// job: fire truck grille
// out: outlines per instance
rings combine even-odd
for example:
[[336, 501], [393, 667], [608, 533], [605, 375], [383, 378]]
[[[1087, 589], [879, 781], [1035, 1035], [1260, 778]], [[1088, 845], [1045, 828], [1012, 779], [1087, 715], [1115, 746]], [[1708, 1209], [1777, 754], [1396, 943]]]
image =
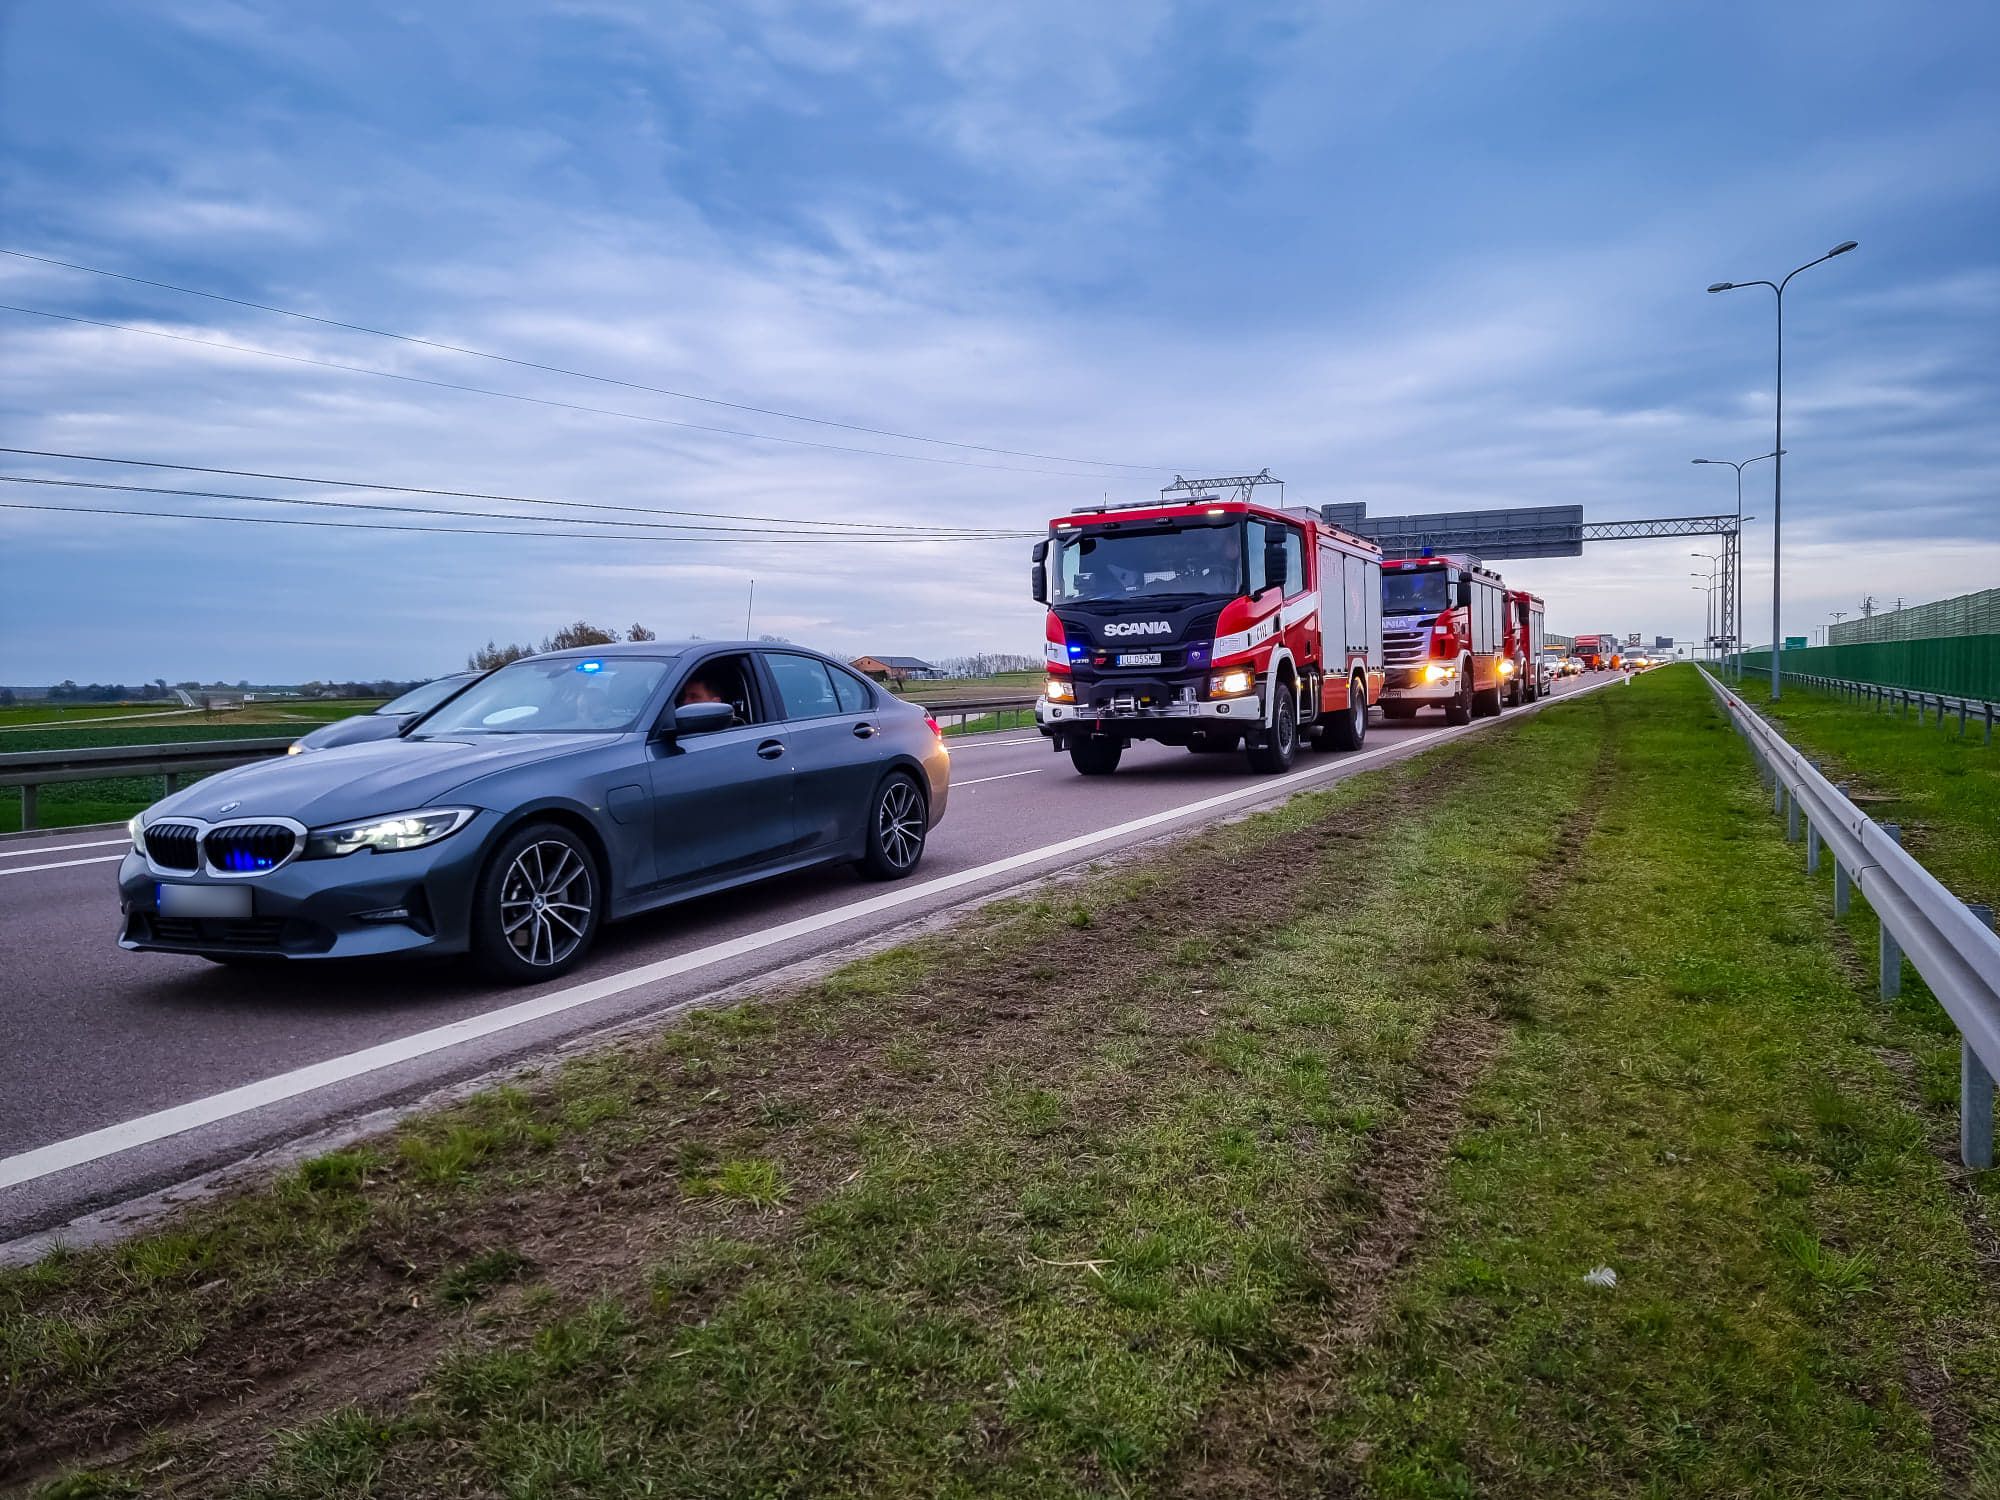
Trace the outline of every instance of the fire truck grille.
[[1428, 631], [1424, 630], [1385, 632], [1383, 640], [1385, 666], [1410, 666], [1422, 662], [1425, 657]]

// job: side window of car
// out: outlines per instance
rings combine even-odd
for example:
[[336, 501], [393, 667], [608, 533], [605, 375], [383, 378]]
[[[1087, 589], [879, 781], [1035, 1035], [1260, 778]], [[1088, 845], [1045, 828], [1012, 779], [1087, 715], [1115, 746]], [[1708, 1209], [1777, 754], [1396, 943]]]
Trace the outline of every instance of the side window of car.
[[777, 685], [785, 717], [797, 720], [833, 715], [841, 710], [827, 667], [815, 658], [784, 652], [767, 653], [766, 662]]
[[828, 668], [838, 697], [840, 713], [853, 713], [865, 711], [873, 700], [870, 690], [857, 676], [838, 668]]
[[771, 716], [760, 712], [755, 676], [748, 655], [712, 657], [695, 668], [676, 690], [673, 706], [709, 701], [727, 702], [733, 707], [738, 724], [755, 724]]

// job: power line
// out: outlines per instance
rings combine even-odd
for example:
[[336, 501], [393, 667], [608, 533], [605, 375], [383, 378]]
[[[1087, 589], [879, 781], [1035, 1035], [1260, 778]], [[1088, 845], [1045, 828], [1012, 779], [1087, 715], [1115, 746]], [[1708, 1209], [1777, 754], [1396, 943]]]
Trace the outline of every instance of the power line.
[[[160, 511], [92, 506], [72, 506], [0, 501], [0, 510], [184, 520], [407, 533], [510, 536], [549, 539], [671, 543], [733, 543], [736, 539], [719, 537], [669, 537], [608, 533], [426, 526], [397, 526], [384, 523], [323, 521], [292, 517], [272, 517]], [[780, 537], [763, 538], [757, 545], [877, 545], [910, 542], [912, 537]], [[940, 541], [965, 540], [989, 540], [984, 538], [936, 538]]]
[[1027, 475], [1047, 475], [1074, 480], [1082, 477], [1073, 472], [984, 463], [973, 460], [900, 453], [707, 425], [400, 373], [371, 367], [278, 352], [241, 344], [9, 304], [0, 304], [0, 310], [70, 323], [147, 336], [292, 363], [565, 410], [696, 431], [835, 452]]
[[[540, 522], [561, 527], [593, 523], [564, 517], [524, 517], [503, 512], [462, 510], [420, 505], [402, 505], [197, 490], [7, 474], [0, 474], [0, 482], [104, 491], [391, 513], [427, 514], [452, 517]], [[768, 538], [774, 534], [769, 527], [634, 521], [608, 521], [597, 517], [594, 523], [672, 532], [716, 532]], [[981, 541], [1024, 538], [1037, 534], [1028, 532], [966, 534], [950, 528], [893, 538], [908, 541]], [[858, 540], [847, 533], [818, 531], [798, 525], [785, 528], [783, 535], [828, 540]], [[686, 536], [683, 540], [722, 540], [728, 538]]]
[[0, 248], [0, 255], [156, 288], [428, 348], [738, 411], [889, 438], [1040, 461], [1148, 472], [1170, 472], [1176, 466], [1148, 465], [1050, 455], [962, 441], [929, 437], [747, 404], [544, 363], [323, 316], [8, 248]]
[[969, 536], [982, 535], [1016, 537], [1027, 533], [1002, 529], [770, 516], [741, 513], [726, 513], [544, 498], [300, 475], [0, 446], [0, 454], [7, 454], [242, 478], [262, 479], [351, 489], [593, 510], [609, 510], [639, 514], [688, 516], [706, 520], [737, 520], [789, 525], [881, 531], [961, 532]]

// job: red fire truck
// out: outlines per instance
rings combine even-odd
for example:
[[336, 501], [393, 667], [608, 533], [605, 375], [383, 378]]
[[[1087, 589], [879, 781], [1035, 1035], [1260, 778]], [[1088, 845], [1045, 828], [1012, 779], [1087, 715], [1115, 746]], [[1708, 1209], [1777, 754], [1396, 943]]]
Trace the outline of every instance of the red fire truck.
[[1506, 701], [1510, 707], [1536, 701], [1548, 691], [1550, 684], [1550, 667], [1545, 653], [1544, 600], [1524, 590], [1510, 590], [1507, 596], [1504, 673], [1507, 681]]
[[1383, 638], [1387, 678], [1381, 701], [1386, 716], [1405, 720], [1427, 705], [1442, 708], [1451, 724], [1500, 713], [1509, 672], [1507, 646], [1508, 593], [1501, 576], [1468, 556], [1427, 556], [1384, 561], [1382, 579]]
[[1267, 475], [1210, 481], [1176, 480], [1157, 502], [1084, 509], [1055, 519], [1033, 551], [1033, 597], [1045, 606], [1048, 679], [1036, 711], [1039, 730], [1086, 775], [1111, 774], [1128, 742], [1150, 740], [1206, 753], [1246, 749], [1252, 770], [1273, 774], [1289, 768], [1302, 741], [1326, 750], [1359, 748], [1382, 687], [1380, 548], [1329, 524], [1315, 512], [1265, 504], [1253, 498], [1258, 486], [1277, 483]]

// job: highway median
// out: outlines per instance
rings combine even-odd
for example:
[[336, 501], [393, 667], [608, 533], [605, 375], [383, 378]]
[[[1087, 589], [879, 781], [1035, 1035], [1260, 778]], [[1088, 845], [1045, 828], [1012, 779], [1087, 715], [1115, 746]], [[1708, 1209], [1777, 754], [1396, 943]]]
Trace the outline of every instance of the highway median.
[[125, 1240], [0, 1274], [0, 1485], [82, 1494], [1312, 1495], [1772, 1493], [1919, 1495], [2000, 1482], [2000, 1352], [1988, 1199], [1944, 1161], [1947, 1102], [1924, 1087], [1922, 1023], [1869, 1000], [1865, 969], [1775, 828], [1749, 762], [1692, 671], [1668, 670], [1549, 709], [970, 915], [948, 929], [779, 992], [538, 1071]]

